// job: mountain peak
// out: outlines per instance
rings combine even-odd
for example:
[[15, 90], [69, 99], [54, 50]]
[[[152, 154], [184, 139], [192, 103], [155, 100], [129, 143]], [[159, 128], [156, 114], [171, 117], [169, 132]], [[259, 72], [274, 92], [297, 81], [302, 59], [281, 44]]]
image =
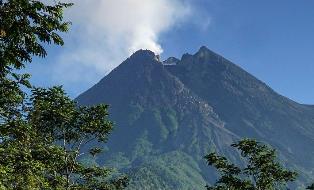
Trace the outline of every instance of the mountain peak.
[[198, 52], [208, 52], [209, 51], [210, 52], [209, 48], [208, 48], [205, 46], [201, 46]]
[[145, 50], [141, 49], [137, 51], [130, 56], [130, 59], [143, 60], [154, 60], [160, 62], [160, 60], [159, 55], [156, 55], [153, 51], [149, 50]]
[[216, 55], [216, 53], [215, 53], [205, 46], [201, 46], [197, 53], [194, 55]]
[[180, 60], [174, 57], [169, 57], [167, 60], [163, 61], [163, 64], [166, 65], [176, 65]]

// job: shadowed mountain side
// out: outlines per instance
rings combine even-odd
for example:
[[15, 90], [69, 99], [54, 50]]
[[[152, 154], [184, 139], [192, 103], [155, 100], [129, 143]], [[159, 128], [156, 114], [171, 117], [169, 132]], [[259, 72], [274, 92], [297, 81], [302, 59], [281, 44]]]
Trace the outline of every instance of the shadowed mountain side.
[[288, 99], [278, 94], [262, 82], [257, 79], [234, 64], [204, 47], [203, 47], [194, 55], [184, 55], [176, 67], [167, 67], [169, 71], [177, 77], [192, 91], [211, 105], [222, 120], [226, 122], [225, 127], [239, 136], [244, 137], [253, 137], [267, 142], [275, 146], [284, 152], [286, 157], [293, 160], [305, 168], [313, 167], [314, 160], [310, 159], [314, 153], [313, 144], [314, 146], [314, 120], [313, 109], [308, 106], [299, 104]]

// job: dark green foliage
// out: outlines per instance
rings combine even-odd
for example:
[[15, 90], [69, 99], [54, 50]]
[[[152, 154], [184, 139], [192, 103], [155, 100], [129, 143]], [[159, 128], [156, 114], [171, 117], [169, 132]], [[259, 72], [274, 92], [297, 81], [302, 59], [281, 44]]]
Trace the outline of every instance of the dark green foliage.
[[63, 22], [63, 10], [73, 4], [67, 3], [58, 3], [54, 5], [48, 6], [40, 1], [34, 0], [4, 0], [0, 2], [0, 64], [0, 73], [3, 75], [13, 69], [20, 69], [24, 66], [24, 62], [32, 62], [32, 56], [36, 56], [45, 57], [47, 53], [42, 43], [50, 43], [52, 42], [59, 45], [63, 45], [63, 40], [58, 34], [58, 32], [65, 32], [68, 30], [69, 22]]
[[[60, 87], [54, 87], [50, 89], [35, 88], [29, 101], [26, 105], [20, 105], [24, 107], [22, 115], [11, 118], [1, 124], [1, 136], [3, 137], [0, 146], [0, 163], [1, 169], [3, 175], [0, 179], [0, 184], [4, 187], [9, 189], [13, 188], [18, 189], [45, 188], [76, 189], [111, 189], [115, 187], [119, 188], [126, 185], [126, 181], [124, 177], [111, 180], [109, 177], [110, 170], [95, 165], [87, 166], [78, 161], [86, 153], [82, 151], [92, 141], [106, 142], [109, 133], [112, 129], [112, 124], [108, 119], [107, 105], [100, 105], [89, 107], [77, 106], [73, 100], [66, 96]], [[94, 147], [88, 152], [94, 157], [102, 150], [98, 147]]]
[[[55, 87], [48, 90], [39, 88], [33, 90], [33, 94], [31, 100], [33, 103], [29, 115], [29, 121], [38, 133], [37, 137], [41, 138], [41, 141], [48, 141], [47, 143], [52, 145], [56, 142], [62, 149], [62, 156], [59, 161], [59, 165], [53, 159], [54, 171], [58, 173], [60, 178], [64, 178], [66, 183], [65, 185], [66, 189], [73, 189], [77, 188], [82, 189], [106, 189], [117, 183], [118, 187], [123, 184], [120, 178], [109, 183], [106, 179], [111, 171], [95, 165], [88, 167], [78, 161], [86, 153], [82, 151], [90, 143], [95, 141], [102, 142], [106, 141], [109, 133], [112, 129], [112, 124], [108, 119], [107, 105], [100, 105], [88, 107], [77, 106], [75, 102], [66, 96], [60, 87]], [[102, 151], [99, 147], [93, 147], [88, 152], [94, 157]]]
[[107, 139], [107, 136], [112, 129], [112, 123], [107, 119], [108, 113], [107, 111], [108, 105], [100, 105], [89, 107], [77, 107], [76, 103], [65, 95], [64, 91], [59, 87], [54, 87], [50, 89], [34, 88], [31, 99], [32, 103], [32, 109], [29, 116], [32, 123], [37, 126], [39, 133], [48, 136], [43, 138], [53, 137], [52, 141], [62, 141], [67, 140], [64, 142], [74, 147], [75, 145], [80, 146], [85, 142], [96, 140], [103, 142]]
[[98, 147], [94, 147], [96, 148], [91, 148], [89, 151], [89, 152], [95, 159], [96, 155], [97, 155], [101, 153], [102, 151], [102, 149]]
[[[13, 72], [24, 67], [26, 62], [31, 62], [33, 56], [46, 57], [44, 43], [54, 43], [58, 45], [63, 45], [63, 41], [57, 32], [67, 32], [69, 23], [63, 21], [63, 9], [73, 5], [69, 3], [58, 3], [50, 6], [35, 0], [5, 0], [0, 2], [0, 114], [0, 189], [7, 190], [15, 189], [20, 190], [53, 190], [75, 189], [86, 190], [111, 190], [124, 188], [127, 184], [127, 179], [123, 176], [111, 176], [111, 171], [94, 163], [86, 164], [80, 161], [89, 154], [95, 160], [101, 149], [96, 145], [91, 146], [91, 142], [99, 142], [100, 145], [106, 142], [109, 134], [112, 129], [112, 124], [108, 119], [108, 105], [101, 105], [87, 107], [79, 106], [65, 94], [61, 87], [55, 87], [47, 89], [33, 87], [29, 82], [30, 74], [17, 74]], [[32, 91], [30, 96], [23, 91], [24, 87]]]
[[297, 173], [286, 169], [280, 165], [277, 161], [275, 150], [261, 144], [254, 140], [248, 139], [244, 139], [235, 144], [231, 145], [236, 148], [240, 151], [246, 162], [246, 163], [243, 169], [230, 163], [225, 157], [218, 156], [216, 153], [211, 153], [204, 157], [207, 161], [208, 165], [215, 167], [219, 171], [220, 175], [220, 179], [216, 182], [215, 186], [207, 186], [208, 190], [232, 189], [237, 190], [239, 189], [244, 190], [270, 190], [281, 189], [287, 182], [296, 180]]
[[306, 188], [306, 189], [313, 190], [314, 190], [314, 184], [311, 185]]
[[[22, 0], [5, 0], [0, 2], [0, 101], [0, 134], [1, 138], [0, 149], [0, 183], [1, 189], [35, 189], [39, 187], [48, 188], [50, 180], [46, 178], [45, 172], [49, 171], [52, 163], [51, 159], [59, 160], [62, 151], [58, 146], [52, 144], [48, 145], [36, 137], [37, 133], [32, 125], [27, 118], [31, 110], [26, 94], [22, 91], [22, 87], [31, 88], [31, 85], [28, 80], [31, 76], [28, 74], [19, 74], [13, 73], [13, 69], [21, 69], [25, 62], [31, 62], [31, 56], [38, 56], [44, 57], [46, 53], [41, 43], [53, 41], [54, 43], [62, 45], [62, 39], [58, 36], [57, 31], [63, 32], [67, 30], [68, 23], [62, 21], [63, 8], [70, 6], [70, 4], [58, 4], [54, 6], [47, 6], [38, 1]], [[61, 153], [57, 154], [49, 160], [46, 156], [48, 152]]]

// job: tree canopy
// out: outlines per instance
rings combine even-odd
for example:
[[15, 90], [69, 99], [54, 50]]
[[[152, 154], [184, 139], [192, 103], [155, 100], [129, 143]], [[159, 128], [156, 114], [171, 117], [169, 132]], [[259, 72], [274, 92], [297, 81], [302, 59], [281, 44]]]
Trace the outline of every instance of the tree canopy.
[[240, 151], [240, 152], [245, 164], [243, 167], [237, 166], [229, 161], [225, 157], [221, 156], [214, 152], [209, 154], [204, 157], [209, 165], [214, 167], [219, 171], [220, 177], [214, 186], [206, 186], [208, 190], [240, 190], [271, 190], [280, 189], [285, 186], [287, 182], [296, 180], [297, 173], [284, 168], [277, 160], [276, 154], [275, 150], [254, 140], [250, 139], [244, 139], [236, 143], [231, 145], [236, 148]]
[[314, 190], [314, 182], [313, 184], [307, 187], [306, 189], [310, 190]]
[[65, 8], [70, 7], [73, 3], [59, 3], [52, 5], [47, 5], [40, 1], [36, 0], [4, 0], [0, 2], [0, 58], [0, 73], [5, 74], [13, 69], [20, 69], [24, 67], [26, 62], [32, 62], [32, 56], [37, 56], [44, 57], [48, 54], [43, 46], [43, 43], [54, 43], [58, 45], [63, 45], [63, 41], [58, 32], [64, 32], [68, 31], [69, 25], [71, 23], [63, 21], [63, 12]]
[[[105, 142], [114, 126], [108, 118], [108, 105], [100, 105], [88, 107], [79, 106], [70, 98], [66, 94], [61, 87], [53, 87], [48, 89], [35, 87], [29, 82], [30, 74], [21, 72], [27, 63], [31, 63], [33, 57], [45, 57], [47, 53], [44, 45], [52, 43], [63, 46], [63, 41], [59, 33], [68, 31], [70, 23], [63, 21], [63, 12], [65, 8], [70, 7], [72, 3], [57, 3], [49, 5], [37, 0], [5, 0], [0, 2], [0, 126], [0, 189], [15, 189], [19, 190], [32, 189], [73, 189], [92, 190], [121, 189], [128, 185], [125, 176], [111, 176], [111, 170], [95, 164], [86, 165], [81, 162], [82, 157], [88, 157], [95, 160], [101, 151], [100, 145]], [[31, 93], [26, 93], [25, 89], [31, 90]]]

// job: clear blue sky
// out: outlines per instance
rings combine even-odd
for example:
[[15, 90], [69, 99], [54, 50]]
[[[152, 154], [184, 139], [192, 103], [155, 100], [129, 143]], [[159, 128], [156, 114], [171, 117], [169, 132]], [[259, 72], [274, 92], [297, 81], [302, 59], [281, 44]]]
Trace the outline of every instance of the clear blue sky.
[[[205, 45], [210, 49], [220, 54], [246, 70], [267, 84], [276, 91], [289, 98], [301, 103], [314, 104], [314, 0], [189, 0], [188, 2], [194, 6], [192, 10], [198, 12], [198, 16], [194, 18], [175, 26], [168, 30], [163, 32], [159, 37], [159, 41], [164, 51], [162, 57], [174, 56], [179, 57], [185, 52], [194, 53], [200, 46]], [[49, 54], [47, 64], [39, 63], [29, 68], [34, 75], [33, 82], [38, 85], [49, 86], [56, 84], [65, 84], [65, 88], [72, 97], [74, 97], [98, 81], [102, 77], [99, 73], [95, 78], [88, 80], [75, 83], [68, 83], [67, 79], [54, 80], [57, 76], [52, 76], [50, 67], [56, 61], [55, 56], [62, 52], [62, 48], [49, 48]], [[208, 26], [200, 27], [198, 23], [207, 22], [210, 17], [210, 22]], [[43, 60], [36, 60], [34, 61], [43, 62]]]

